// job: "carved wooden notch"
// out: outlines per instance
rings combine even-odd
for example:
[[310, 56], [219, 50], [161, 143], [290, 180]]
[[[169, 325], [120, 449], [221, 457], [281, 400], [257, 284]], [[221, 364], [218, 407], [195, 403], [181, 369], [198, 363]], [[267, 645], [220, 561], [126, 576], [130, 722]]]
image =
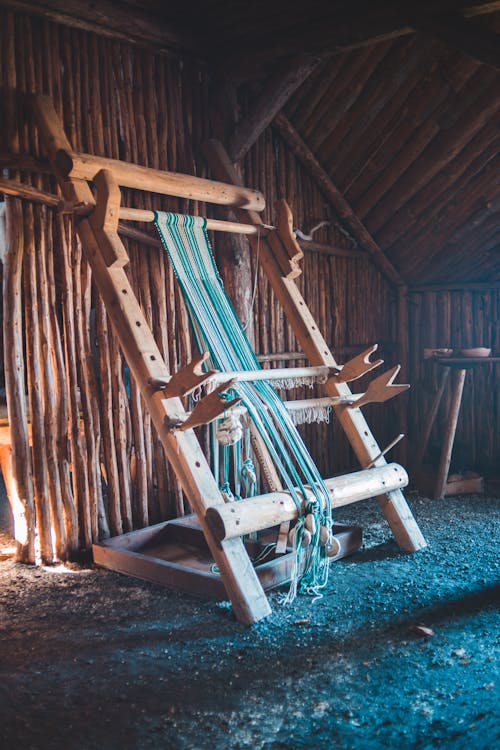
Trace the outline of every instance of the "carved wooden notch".
[[396, 396], [410, 388], [410, 384], [394, 384], [393, 381], [401, 369], [401, 365], [397, 365], [381, 375], [370, 383], [365, 393], [348, 406], [348, 408], [359, 408], [369, 403], [382, 403]]
[[378, 348], [378, 344], [374, 344], [373, 346], [358, 355], [343, 365], [342, 369], [332, 377], [338, 382], [351, 382], [361, 377], [382, 364], [384, 360], [380, 359], [373, 362], [370, 361], [370, 357]]
[[212, 369], [205, 371], [202, 370], [202, 366], [210, 356], [210, 352], [206, 352], [197, 357], [176, 373], [167, 381], [162, 381], [150, 382], [150, 385], [154, 387], [158, 390], [163, 390], [165, 398], [170, 398], [186, 396], [204, 383], [212, 376], [218, 372]]
[[226, 391], [232, 387], [236, 381], [230, 380], [222, 384], [217, 389], [200, 400], [196, 405], [187, 419], [180, 425], [176, 429], [183, 431], [202, 425], [208, 424], [228, 410], [241, 402], [241, 398], [228, 399], [225, 396]]
[[89, 222], [94, 230], [101, 232], [102, 241], [100, 243], [101, 253], [107, 266], [115, 268], [122, 267], [128, 264], [129, 258], [122, 243], [117, 234], [121, 196], [121, 192], [112, 172], [106, 169], [102, 169], [95, 176], [93, 180], [96, 188], [96, 206], [89, 218]]

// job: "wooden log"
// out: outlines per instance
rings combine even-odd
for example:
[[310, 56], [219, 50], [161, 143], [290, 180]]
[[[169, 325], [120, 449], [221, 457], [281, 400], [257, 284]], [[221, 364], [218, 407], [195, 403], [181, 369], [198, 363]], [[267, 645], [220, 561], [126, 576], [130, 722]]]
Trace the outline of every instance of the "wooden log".
[[167, 23], [160, 17], [150, 11], [135, 9], [132, 14], [126, 7], [118, 7], [109, 0], [103, 0], [96, 9], [82, 5], [76, 0], [54, 0], [44, 5], [28, 0], [5, 0], [4, 5], [20, 12], [48, 19], [53, 23], [83, 31], [133, 44], [152, 44], [162, 54], [172, 54], [172, 48], [190, 50], [196, 54], [199, 49], [199, 43], [195, 36], [186, 31], [183, 24], [178, 24], [170, 19]]
[[286, 64], [284, 68], [277, 71], [271, 76], [246, 115], [236, 126], [233, 134], [229, 141], [228, 152], [233, 162], [238, 162], [244, 157], [276, 115], [281, 110], [292, 95], [319, 64], [321, 59], [308, 56], [299, 56]]
[[35, 510], [33, 488], [31, 474], [31, 460], [27, 424], [27, 413], [25, 395], [25, 366], [23, 350], [22, 271], [24, 240], [22, 207], [20, 201], [9, 198], [6, 202], [6, 234], [7, 244], [3, 267], [3, 332], [5, 384], [9, 422], [17, 428], [11, 431], [11, 452], [12, 474], [11, 490], [9, 494], [14, 520], [14, 531], [16, 542], [16, 557], [20, 562], [35, 563]]
[[[221, 540], [233, 538], [276, 526], [283, 522], [296, 520], [305, 510], [308, 500], [314, 497], [312, 490], [306, 489], [306, 498], [302, 497], [302, 507], [300, 511], [289, 492], [276, 492], [207, 509], [206, 517], [217, 539]], [[325, 480], [331, 499], [332, 508], [341, 507], [365, 499], [378, 496], [383, 492], [402, 488], [408, 484], [408, 476], [405, 470], [397, 464], [392, 463], [382, 467], [357, 472]]]
[[96, 174], [104, 168], [112, 172], [117, 183], [121, 186], [215, 204], [244, 208], [255, 211], [262, 211], [265, 207], [264, 196], [258, 191], [243, 187], [236, 187], [189, 175], [152, 169], [127, 162], [86, 154], [73, 152], [67, 149], [59, 148], [56, 158], [57, 169], [66, 178], [86, 180], [93, 180]]
[[71, 482], [71, 468], [69, 458], [69, 445], [68, 434], [69, 416], [67, 378], [59, 317], [59, 308], [56, 301], [55, 242], [52, 222], [48, 222], [46, 226], [47, 238], [47, 257], [46, 261], [47, 271], [49, 311], [50, 323], [51, 359], [54, 387], [54, 403], [57, 407], [53, 412], [52, 416], [54, 427], [54, 448], [55, 454], [53, 458], [60, 476], [61, 498], [63, 509], [63, 521], [65, 529], [66, 543], [65, 555], [70, 558], [74, 556], [78, 549], [78, 522]]
[[330, 376], [341, 368], [333, 368], [326, 366], [318, 366], [314, 367], [305, 367], [266, 369], [251, 371], [239, 371], [223, 372], [210, 375], [206, 385], [217, 385], [228, 380], [232, 380], [236, 382], [253, 382], [265, 380], [270, 381], [287, 379], [312, 378], [326, 378]]
[[[82, 520], [82, 497], [94, 487], [98, 498], [101, 482], [99, 453], [100, 431], [98, 415], [96, 415], [96, 400], [91, 394], [97, 392], [89, 386], [88, 377], [93, 375], [93, 369], [88, 369], [89, 355], [89, 343], [82, 329], [82, 315], [79, 306], [75, 308], [75, 281], [72, 271], [74, 265], [67, 221], [61, 216], [57, 216], [57, 260], [62, 280], [62, 317], [65, 365], [68, 390], [68, 398], [69, 442], [72, 467], [73, 501], [77, 509], [79, 530], [82, 534], [84, 545], [90, 540], [84, 541], [86, 524]], [[85, 436], [81, 435], [79, 406], [77, 394], [80, 389]], [[89, 462], [89, 474], [88, 479], [85, 463], [86, 454]], [[76, 356], [78, 350], [81, 356]]]
[[57, 208], [61, 201], [59, 197], [38, 189], [30, 185], [14, 180], [0, 178], [0, 192], [6, 195], [10, 195], [25, 199], [33, 202], [51, 206]]
[[[32, 451], [34, 495], [40, 559], [46, 564], [51, 564], [55, 558], [52, 542], [51, 503], [46, 450], [46, 435], [44, 419], [43, 380], [41, 356], [40, 330], [38, 316], [38, 300], [37, 289], [38, 283], [36, 265], [36, 252], [34, 240], [34, 219], [32, 205], [27, 205], [23, 212], [25, 250], [27, 262], [24, 269], [25, 336], [26, 346], [27, 378], [31, 425], [32, 425]], [[60, 536], [59, 518], [53, 518], [55, 543], [55, 551], [58, 557], [64, 556], [64, 541]]]

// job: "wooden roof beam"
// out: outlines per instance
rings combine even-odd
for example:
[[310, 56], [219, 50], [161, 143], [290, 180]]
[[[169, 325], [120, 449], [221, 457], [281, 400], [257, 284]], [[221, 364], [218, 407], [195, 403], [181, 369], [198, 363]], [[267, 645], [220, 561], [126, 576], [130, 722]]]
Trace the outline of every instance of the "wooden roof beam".
[[290, 98], [317, 66], [320, 60], [314, 57], [306, 56], [299, 56], [271, 77], [258, 96], [250, 110], [242, 121], [236, 124], [233, 134], [229, 141], [228, 152], [231, 160], [235, 163], [242, 159]]
[[415, 28], [432, 36], [496, 70], [500, 70], [500, 36], [488, 29], [481, 27], [457, 13], [417, 17], [414, 22]]
[[[324, 58], [414, 34], [418, 29], [414, 22], [415, 8], [409, 3], [392, 4], [380, 2], [370, 3], [363, 9], [359, 4], [348, 9], [340, 10], [327, 6], [319, 8], [311, 23], [304, 22], [300, 29], [300, 34], [296, 33], [292, 36], [285, 34], [276, 34], [272, 44], [270, 33], [266, 36], [264, 32], [252, 38], [252, 49], [243, 37], [230, 40], [223, 39], [212, 57], [213, 61], [221, 67], [232, 80], [244, 80], [261, 75], [267, 66], [299, 52], [317, 55]], [[500, 12], [500, 2], [457, 2], [453, 0], [420, 0], [418, 11], [430, 18], [445, 14], [455, 14], [463, 20]]]
[[355, 237], [361, 246], [369, 252], [375, 264], [390, 282], [398, 286], [405, 286], [406, 282], [385, 255], [334, 183], [289, 121], [283, 114], [278, 114], [272, 124], [284, 139], [298, 159], [317, 183], [322, 191], [329, 200], [340, 218]]
[[188, 23], [182, 24], [164, 20], [159, 16], [154, 16], [151, 11], [142, 10], [137, 8], [127, 9], [123, 3], [117, 3], [110, 0], [101, 0], [97, 3], [83, 2], [79, 0], [44, 0], [40, 2], [33, 0], [2, 0], [1, 6], [19, 12], [46, 18], [52, 22], [120, 40], [153, 48], [157, 51], [169, 52], [174, 51], [184, 51], [199, 57], [200, 44], [197, 35], [190, 33]]

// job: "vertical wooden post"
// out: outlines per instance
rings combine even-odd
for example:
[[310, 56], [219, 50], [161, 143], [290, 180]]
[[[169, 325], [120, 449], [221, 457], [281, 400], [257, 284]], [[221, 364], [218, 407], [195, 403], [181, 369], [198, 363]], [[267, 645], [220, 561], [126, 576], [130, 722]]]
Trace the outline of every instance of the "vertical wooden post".
[[[408, 359], [409, 353], [408, 330], [408, 290], [406, 285], [397, 285], [397, 291], [398, 313], [398, 356], [401, 367], [400, 373], [400, 377], [403, 382], [408, 382], [408, 370], [409, 364]], [[401, 431], [406, 435], [408, 434], [408, 396], [404, 396], [398, 401]], [[407, 464], [407, 440], [403, 440], [398, 449], [401, 462]]]
[[8, 198], [6, 214], [6, 231], [7, 243], [3, 274], [3, 322], [5, 383], [10, 426], [15, 425], [15, 429], [11, 429], [12, 461], [12, 481], [9, 495], [14, 516], [16, 547], [16, 558], [23, 562], [35, 563], [35, 511], [31, 467], [31, 458], [28, 433], [25, 388], [25, 373], [23, 349], [22, 318], [22, 270], [24, 242], [23, 233], [23, 215], [20, 201]]

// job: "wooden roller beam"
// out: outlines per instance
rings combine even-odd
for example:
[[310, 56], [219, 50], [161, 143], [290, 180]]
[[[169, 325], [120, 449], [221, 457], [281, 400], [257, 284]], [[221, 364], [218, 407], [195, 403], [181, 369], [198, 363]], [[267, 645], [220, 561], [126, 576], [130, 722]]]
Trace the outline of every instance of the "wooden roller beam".
[[[215, 537], [220, 541], [226, 540], [276, 526], [285, 521], [296, 520], [299, 516], [299, 511], [290, 493], [282, 491], [258, 496], [248, 499], [207, 508], [206, 518]], [[325, 480], [325, 484], [330, 492], [332, 507], [340, 507], [390, 491], [400, 489], [408, 485], [408, 476], [404, 468], [394, 462], [377, 468], [357, 472]], [[307, 490], [308, 499], [314, 497], [312, 490]], [[308, 500], [303, 499], [302, 513]]]
[[111, 171], [118, 185], [135, 189], [194, 200], [256, 211], [262, 211], [265, 207], [264, 196], [259, 191], [184, 174], [153, 169], [109, 158], [80, 153], [61, 148], [56, 152], [55, 160], [59, 172], [66, 178], [92, 180], [100, 170], [107, 169]]

